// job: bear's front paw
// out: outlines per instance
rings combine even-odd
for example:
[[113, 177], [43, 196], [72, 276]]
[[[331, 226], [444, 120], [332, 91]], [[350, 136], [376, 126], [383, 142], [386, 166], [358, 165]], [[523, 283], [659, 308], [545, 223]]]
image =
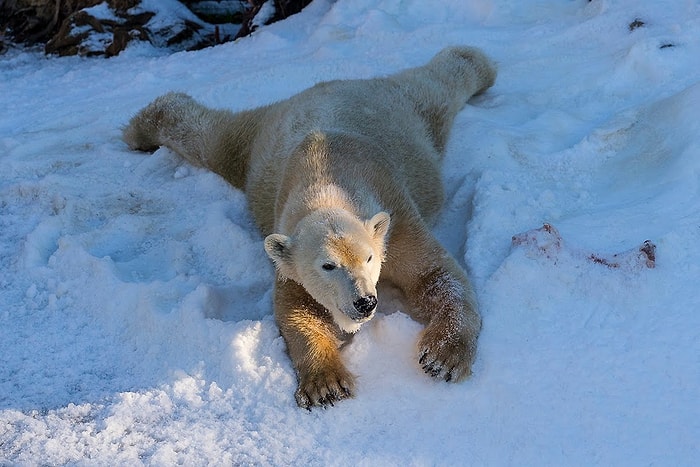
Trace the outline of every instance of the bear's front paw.
[[333, 406], [335, 402], [348, 398], [354, 397], [354, 376], [343, 367], [341, 366], [334, 368], [326, 368], [320, 369], [311, 374], [300, 376], [300, 382], [295, 397], [297, 404], [301, 407], [310, 410], [312, 406], [321, 406], [325, 408], [329, 406]]
[[419, 363], [425, 372], [434, 378], [443, 379], [448, 382], [452, 381], [457, 382], [471, 375], [471, 366], [474, 360], [476, 351], [476, 336], [472, 336], [467, 333], [459, 333], [439, 327], [429, 327], [424, 332], [419, 344]]

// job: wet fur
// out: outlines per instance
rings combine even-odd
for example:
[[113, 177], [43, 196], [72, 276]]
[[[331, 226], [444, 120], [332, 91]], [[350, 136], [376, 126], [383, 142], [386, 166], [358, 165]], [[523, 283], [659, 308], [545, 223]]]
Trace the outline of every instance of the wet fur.
[[445, 49], [425, 66], [409, 69], [384, 78], [324, 82], [286, 100], [261, 108], [236, 113], [205, 108], [185, 94], [171, 93], [158, 98], [131, 119], [122, 136], [132, 149], [152, 150], [163, 144], [195, 164], [207, 167], [246, 192], [254, 216], [266, 238], [264, 247], [278, 269], [275, 287], [275, 316], [300, 382], [295, 395], [299, 406], [326, 405], [355, 394], [355, 379], [343, 363], [338, 349], [362, 323], [349, 304], [358, 297], [375, 294], [378, 276], [400, 288], [407, 300], [411, 317], [426, 325], [418, 344], [418, 362], [429, 375], [449, 381], [459, 381], [471, 373], [481, 321], [469, 282], [462, 268], [439, 244], [429, 229], [443, 201], [440, 163], [454, 118], [470, 97], [487, 89], [495, 81], [496, 69], [479, 50], [463, 46]]

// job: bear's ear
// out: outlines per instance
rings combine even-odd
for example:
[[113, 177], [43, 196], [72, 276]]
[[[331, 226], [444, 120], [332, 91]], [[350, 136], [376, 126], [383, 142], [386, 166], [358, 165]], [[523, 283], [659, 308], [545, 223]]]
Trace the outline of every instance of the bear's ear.
[[379, 212], [366, 222], [366, 226], [375, 239], [383, 239], [388, 232], [390, 221], [390, 215], [385, 212]]
[[281, 273], [285, 276], [289, 277], [290, 268], [292, 267], [292, 242], [289, 237], [281, 234], [271, 234], [265, 238], [264, 247], [268, 255], [274, 263], [280, 273]]

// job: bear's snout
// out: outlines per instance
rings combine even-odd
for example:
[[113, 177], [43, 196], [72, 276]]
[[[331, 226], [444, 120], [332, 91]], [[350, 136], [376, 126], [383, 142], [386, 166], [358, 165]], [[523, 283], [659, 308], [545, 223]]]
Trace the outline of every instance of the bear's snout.
[[377, 304], [377, 298], [373, 295], [369, 295], [362, 297], [352, 303], [353, 305], [363, 318], [369, 317], [373, 312]]

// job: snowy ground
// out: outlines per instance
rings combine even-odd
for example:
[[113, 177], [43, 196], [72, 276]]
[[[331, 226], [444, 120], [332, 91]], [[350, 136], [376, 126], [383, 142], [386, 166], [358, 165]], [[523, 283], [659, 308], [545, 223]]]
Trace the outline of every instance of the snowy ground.
[[[302, 13], [243, 40], [200, 51], [170, 55], [139, 45], [112, 59], [44, 58], [37, 54], [9, 52], [0, 61], [0, 464], [161, 465], [248, 464], [289, 465], [693, 465], [700, 456], [700, 65], [700, 6], [692, 0], [440, 0], [316, 0]], [[119, 130], [136, 110], [167, 90], [182, 90], [211, 106], [245, 109], [284, 98], [324, 79], [372, 77], [423, 63], [445, 45], [479, 45], [500, 64], [497, 84], [458, 115], [444, 167], [449, 200], [435, 232], [470, 271], [485, 321], [473, 378], [456, 386], [429, 380], [417, 366], [414, 344], [420, 328], [388, 300], [343, 355], [359, 378], [357, 397], [328, 410], [302, 411], [294, 403], [295, 377], [271, 315], [271, 269], [242, 194], [212, 174], [195, 169], [164, 149], [149, 157], [128, 151]], [[511, 245], [511, 236], [546, 223], [557, 226], [566, 246], [555, 260]], [[608, 268], [585, 259], [586, 253], [611, 254], [637, 247], [646, 238], [657, 244], [656, 268]], [[630, 31], [635, 18], [645, 24]]]

